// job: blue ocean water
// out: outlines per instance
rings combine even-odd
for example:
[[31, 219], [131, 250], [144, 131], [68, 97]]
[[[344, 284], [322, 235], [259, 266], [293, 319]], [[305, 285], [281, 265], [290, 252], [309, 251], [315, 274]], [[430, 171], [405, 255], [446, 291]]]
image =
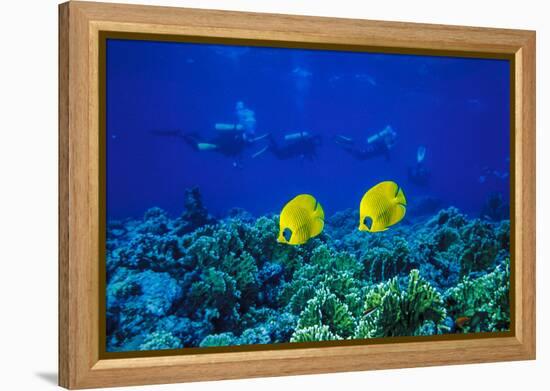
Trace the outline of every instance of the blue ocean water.
[[[510, 63], [506, 60], [109, 39], [106, 54], [106, 209], [106, 348], [108, 352], [166, 350], [228, 346], [291, 343], [508, 331], [510, 327]], [[405, 218], [376, 233], [358, 229], [359, 204], [366, 191], [382, 181], [393, 181], [406, 194]], [[306, 235], [303, 243], [281, 242], [283, 206], [297, 194], [312, 194], [324, 210], [324, 224], [319, 224], [319, 209], [315, 206], [315, 220], [308, 222], [301, 210], [290, 216], [304, 226], [322, 228], [317, 236], [299, 227], [292, 235]], [[398, 197], [392, 208], [402, 211], [405, 203]], [[384, 218], [394, 214], [384, 208]]]
[[[430, 196], [475, 216], [479, 214], [488, 195], [499, 192], [507, 203], [509, 199], [510, 113], [510, 63], [506, 60], [347, 52], [109, 39], [107, 45], [107, 212], [109, 218], [139, 217], [152, 206], [158, 206], [175, 216], [181, 214], [185, 188], [199, 186], [205, 204], [211, 213], [221, 216], [233, 207], [243, 208], [256, 215], [279, 212], [283, 205], [296, 194], [311, 193], [321, 202], [327, 215], [348, 208], [357, 208], [360, 198], [368, 188], [383, 180], [395, 180], [404, 190], [413, 207], [415, 199]], [[256, 137], [268, 133], [280, 144], [287, 133], [304, 132], [319, 136], [320, 142], [313, 160], [302, 156], [280, 161], [269, 150], [252, 159], [254, 154], [269, 144], [267, 139], [248, 144], [238, 156], [225, 156], [215, 151], [196, 151], [180, 137], [170, 137], [165, 133], [193, 134], [205, 142], [217, 136], [216, 123], [240, 124]], [[352, 138], [358, 147], [366, 146], [366, 139], [390, 125], [398, 137], [387, 155], [359, 161], [334, 142], [334, 136], [341, 135]], [[419, 186], [408, 179], [408, 169], [415, 166], [418, 146], [426, 147], [425, 167], [430, 173], [429, 184]], [[249, 119], [238, 116], [238, 101]]]

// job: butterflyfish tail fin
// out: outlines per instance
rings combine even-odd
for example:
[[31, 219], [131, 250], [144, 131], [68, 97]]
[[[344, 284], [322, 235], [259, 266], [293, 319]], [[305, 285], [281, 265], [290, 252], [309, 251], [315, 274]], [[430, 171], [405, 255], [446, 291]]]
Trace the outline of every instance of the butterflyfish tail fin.
[[314, 216], [323, 220], [324, 222], [325, 216], [324, 211], [321, 205], [317, 200], [316, 203], [314, 211]]
[[402, 220], [405, 215], [406, 211], [406, 207], [402, 204], [397, 204], [393, 210], [392, 214], [389, 221], [389, 226], [393, 225], [397, 223]]
[[406, 207], [407, 203], [403, 190], [400, 188], [399, 188], [395, 197], [397, 203]]
[[311, 237], [314, 237], [318, 235], [323, 231], [324, 225], [324, 221], [322, 218], [318, 217], [314, 219], [313, 220], [311, 224]]

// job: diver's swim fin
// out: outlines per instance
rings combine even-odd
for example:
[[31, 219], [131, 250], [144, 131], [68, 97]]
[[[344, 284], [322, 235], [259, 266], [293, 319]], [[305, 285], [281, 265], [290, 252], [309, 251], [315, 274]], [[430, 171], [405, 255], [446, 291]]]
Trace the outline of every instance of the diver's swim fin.
[[259, 156], [268, 150], [269, 147], [267, 146], [263, 148], [255, 153], [250, 157], [255, 158]]
[[345, 136], [341, 135], [337, 135], [334, 137], [334, 141], [337, 145], [338, 144], [345, 146], [351, 146], [355, 144], [355, 142], [352, 138]]
[[196, 149], [199, 151], [208, 151], [215, 150], [219, 147], [215, 144], [209, 143], [197, 143], [196, 145]]
[[199, 139], [197, 134], [186, 134], [182, 133], [181, 136], [185, 142], [187, 144], [195, 150], [200, 152], [199, 144], [201, 144], [201, 142]]
[[250, 139], [250, 142], [255, 142], [260, 141], [269, 137], [270, 137], [270, 133], [266, 133], [266, 134]]

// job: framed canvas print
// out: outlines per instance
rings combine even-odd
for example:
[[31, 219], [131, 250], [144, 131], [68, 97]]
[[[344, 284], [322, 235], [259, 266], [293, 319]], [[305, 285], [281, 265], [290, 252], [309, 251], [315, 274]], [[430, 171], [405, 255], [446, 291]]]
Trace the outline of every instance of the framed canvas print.
[[83, 388], [528, 359], [535, 358], [535, 33], [529, 31], [477, 28], [78, 2], [60, 5], [60, 385], [69, 388]]

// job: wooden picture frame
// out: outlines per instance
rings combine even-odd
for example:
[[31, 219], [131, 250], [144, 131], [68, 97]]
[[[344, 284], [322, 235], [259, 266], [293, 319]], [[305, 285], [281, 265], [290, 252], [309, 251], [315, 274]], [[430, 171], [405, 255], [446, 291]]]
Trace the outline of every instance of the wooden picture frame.
[[[534, 359], [535, 351], [535, 32], [530, 31], [265, 14], [70, 1], [59, 6], [59, 384], [69, 389], [303, 374]], [[101, 173], [106, 167], [100, 156], [100, 83], [99, 74], [100, 36], [103, 31], [191, 37], [195, 39], [261, 41], [283, 46], [318, 47], [338, 47], [376, 51], [468, 56], [507, 57], [513, 64], [512, 156], [512, 240], [511, 251], [514, 261], [511, 273], [512, 324], [510, 334], [496, 338], [486, 337], [430, 341], [397, 339], [389, 343], [216, 353], [105, 359], [100, 352], [100, 302], [103, 293], [100, 288], [101, 218]]]

